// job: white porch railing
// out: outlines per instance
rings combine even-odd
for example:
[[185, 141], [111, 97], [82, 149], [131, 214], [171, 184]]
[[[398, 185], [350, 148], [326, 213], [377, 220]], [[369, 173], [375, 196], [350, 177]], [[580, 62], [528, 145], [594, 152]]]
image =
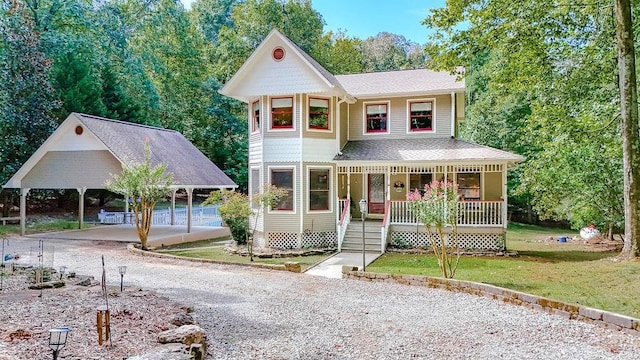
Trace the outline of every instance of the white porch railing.
[[351, 217], [350, 212], [350, 199], [338, 199], [338, 204], [341, 211], [339, 212], [340, 216], [338, 220], [337, 226], [338, 232], [338, 252], [340, 252], [342, 248], [342, 243], [348, 226], [350, 222]]
[[[503, 227], [505, 222], [503, 208], [504, 203], [501, 201], [462, 201], [458, 203], [458, 221], [457, 226], [476, 226], [499, 227]], [[405, 201], [391, 201], [388, 213], [389, 222], [393, 224], [416, 224], [417, 222], [410, 209], [409, 202]]]

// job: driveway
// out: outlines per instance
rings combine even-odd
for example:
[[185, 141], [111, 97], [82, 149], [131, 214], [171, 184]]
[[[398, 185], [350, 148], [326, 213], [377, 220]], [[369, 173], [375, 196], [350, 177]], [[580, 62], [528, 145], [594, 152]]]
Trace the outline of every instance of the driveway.
[[[152, 288], [171, 298], [193, 307], [198, 321], [205, 330], [215, 359], [522, 359], [637, 359], [640, 351], [640, 339], [634, 336], [475, 296], [419, 287], [328, 278], [278, 271], [140, 257], [129, 254], [122, 243], [58, 240], [45, 240], [48, 245], [55, 246], [54, 267], [65, 265], [69, 270], [101, 278], [101, 255], [105, 256], [108, 283], [119, 284], [118, 265], [126, 265], [125, 288], [138, 287]], [[10, 252], [23, 248], [23, 254], [38, 243], [31, 239], [11, 240]]]

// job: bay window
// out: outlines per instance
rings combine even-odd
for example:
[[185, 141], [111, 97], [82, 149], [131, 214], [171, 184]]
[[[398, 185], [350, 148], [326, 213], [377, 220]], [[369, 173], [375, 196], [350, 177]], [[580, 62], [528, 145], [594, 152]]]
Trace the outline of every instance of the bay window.
[[287, 97], [285, 98], [271, 98], [271, 129], [293, 129], [293, 97]]
[[309, 211], [329, 211], [330, 191], [330, 169], [309, 169]]
[[329, 99], [313, 98], [309, 98], [309, 107], [308, 111], [309, 115], [309, 129], [329, 130]]
[[271, 169], [271, 184], [276, 187], [287, 191], [287, 194], [275, 205], [270, 209], [274, 210], [293, 211], [294, 209], [294, 169]]

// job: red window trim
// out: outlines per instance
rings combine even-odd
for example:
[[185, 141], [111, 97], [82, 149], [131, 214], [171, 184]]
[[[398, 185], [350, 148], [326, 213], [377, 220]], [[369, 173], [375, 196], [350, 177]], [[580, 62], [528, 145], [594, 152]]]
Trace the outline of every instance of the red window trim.
[[[365, 133], [387, 133], [389, 128], [389, 103], [384, 102], [382, 103], [369, 103], [365, 104], [364, 114], [365, 120]], [[384, 105], [386, 108], [385, 118], [387, 122], [386, 125], [386, 129], [382, 130], [369, 130], [367, 125], [369, 125], [367, 123], [369, 119], [367, 111], [368, 106], [374, 106], [376, 105]], [[383, 117], [379, 117], [377, 118], [381, 118]]]
[[[409, 123], [409, 131], [412, 132], [433, 131], [433, 126], [434, 120], [433, 116], [434, 110], [434, 101], [432, 100], [422, 100], [420, 101], [410, 101], [409, 104], [409, 115], [408, 119]], [[412, 128], [411, 125], [411, 119], [415, 117], [427, 118], [430, 116], [426, 115], [422, 115], [412, 116], [411, 105], [413, 104], [417, 104], [419, 103], [431, 103], [431, 127], [423, 128]]]
[[[271, 111], [271, 122], [270, 120], [271, 129], [293, 129], [293, 125], [295, 120], [294, 117], [294, 98], [292, 97], [286, 96], [288, 97], [273, 97], [270, 99], [271, 105], [270, 103]], [[291, 112], [287, 111], [274, 111], [273, 104], [273, 100], [277, 100], [278, 99], [291, 99], [291, 105], [292, 103]], [[279, 126], [281, 125], [274, 125], [273, 121], [274, 115], [275, 114], [291, 114], [291, 125]]]
[[[327, 168], [309, 168], [308, 172], [309, 176], [308, 183], [309, 181], [308, 188], [308, 192], [309, 198], [312, 192], [327, 192], [327, 200], [326, 207], [312, 207], [309, 200], [309, 212], [314, 211], [329, 211], [331, 206], [330, 204], [331, 198], [330, 194], [331, 190], [331, 186], [329, 180], [331, 177], [331, 169]], [[311, 182], [310, 178], [312, 172], [320, 172], [318, 171], [327, 172], [327, 189], [311, 189]]]
[[269, 170], [270, 182], [273, 185], [273, 172], [290, 172], [292, 179], [292, 188], [290, 189], [280, 188], [285, 190], [290, 191], [292, 195], [291, 194], [292, 202], [291, 207], [276, 207], [280, 204], [275, 205], [277, 206], [273, 208], [269, 211], [294, 211], [295, 201], [295, 191], [294, 193], [295, 185], [295, 172], [293, 168], [274, 168]]
[[[257, 100], [251, 103], [252, 125], [252, 132], [256, 132], [259, 131], [260, 128], [256, 126], [255, 106], [254, 108], [254, 106], [257, 102], [259, 105], [260, 101], [261, 100]], [[259, 107], [258, 112], [258, 121], [260, 121], [260, 114], [261, 110]]]
[[[310, 110], [311, 106], [311, 101], [312, 99], [321, 100], [326, 100], [327, 102], [327, 126], [325, 127], [318, 126], [314, 126], [309, 123], [308, 124], [308, 129], [319, 130], [330, 130], [331, 116], [331, 103], [330, 99], [326, 98], [316, 97], [309, 97], [308, 100], [308, 119], [309, 121], [312, 113]], [[314, 114], [325, 114], [323, 113], [313, 113]]]

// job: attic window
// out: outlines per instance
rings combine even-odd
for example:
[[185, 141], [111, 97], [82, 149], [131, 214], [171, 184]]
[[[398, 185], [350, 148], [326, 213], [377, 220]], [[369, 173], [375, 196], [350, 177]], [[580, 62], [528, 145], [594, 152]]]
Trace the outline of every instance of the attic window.
[[284, 58], [285, 54], [285, 52], [283, 48], [281, 47], [277, 47], [273, 49], [272, 56], [275, 61], [280, 61]]
[[75, 133], [78, 135], [82, 135], [83, 131], [83, 130], [82, 126], [77, 125], [75, 129]]

